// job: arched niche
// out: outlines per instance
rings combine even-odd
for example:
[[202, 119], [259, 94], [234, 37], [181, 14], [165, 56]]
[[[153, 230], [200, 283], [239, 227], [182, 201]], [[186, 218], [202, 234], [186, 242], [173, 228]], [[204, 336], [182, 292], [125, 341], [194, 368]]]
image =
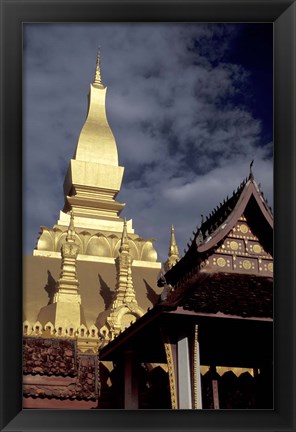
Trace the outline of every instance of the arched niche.
[[111, 250], [110, 245], [108, 241], [103, 235], [99, 236], [95, 236], [91, 237], [87, 244], [86, 250], [86, 254], [88, 255], [104, 257], [111, 257]]

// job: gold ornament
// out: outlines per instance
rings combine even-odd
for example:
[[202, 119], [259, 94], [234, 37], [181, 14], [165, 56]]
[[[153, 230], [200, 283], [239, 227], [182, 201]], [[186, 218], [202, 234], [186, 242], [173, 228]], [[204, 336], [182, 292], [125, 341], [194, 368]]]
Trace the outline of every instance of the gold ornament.
[[217, 259], [217, 263], [219, 267], [224, 267], [226, 264], [226, 262], [224, 258], [221, 257]]
[[251, 262], [248, 260], [243, 260], [243, 263], [242, 264], [244, 269], [249, 270], [251, 267]]
[[242, 233], [247, 233], [248, 232], [248, 228], [247, 225], [243, 224], [241, 224], [239, 228]]
[[256, 253], [261, 253], [262, 251], [262, 249], [260, 245], [256, 244], [253, 246], [253, 251]]
[[230, 248], [233, 250], [237, 250], [239, 246], [237, 242], [235, 241], [231, 241], [230, 244]]

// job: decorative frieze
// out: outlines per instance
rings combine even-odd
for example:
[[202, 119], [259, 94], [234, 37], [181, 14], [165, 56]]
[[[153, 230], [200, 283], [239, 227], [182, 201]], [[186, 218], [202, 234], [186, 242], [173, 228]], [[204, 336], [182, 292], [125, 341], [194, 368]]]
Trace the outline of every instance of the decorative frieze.
[[78, 348], [79, 352], [90, 352], [97, 353], [102, 341], [102, 337], [103, 336], [99, 335], [98, 328], [94, 325], [88, 327], [83, 324], [76, 328], [71, 327], [64, 327], [62, 326], [56, 327], [50, 322], [43, 325], [38, 321], [34, 323], [30, 323], [27, 319], [23, 324], [23, 336], [26, 337], [57, 339], [62, 339], [66, 338], [72, 340], [77, 340]]

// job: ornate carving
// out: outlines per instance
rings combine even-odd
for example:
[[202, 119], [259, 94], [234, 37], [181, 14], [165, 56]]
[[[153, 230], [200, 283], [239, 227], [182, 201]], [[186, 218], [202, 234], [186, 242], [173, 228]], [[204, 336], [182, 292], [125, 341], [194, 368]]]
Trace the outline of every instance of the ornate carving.
[[197, 369], [197, 365], [198, 345], [198, 325], [195, 325], [194, 341], [193, 354], [193, 389], [194, 409], [198, 409], [198, 392], [197, 379], [197, 375], [199, 372]]
[[175, 375], [174, 363], [171, 345], [169, 340], [167, 336], [161, 331], [161, 334], [163, 339], [166, 356], [168, 368], [168, 373], [170, 389], [172, 410], [173, 409], [178, 409], [177, 398], [176, 380]]
[[62, 253], [64, 257], [67, 257], [76, 259], [77, 257], [79, 248], [78, 245], [74, 244], [64, 243], [62, 246]]
[[78, 349], [81, 352], [87, 352], [97, 353], [100, 342], [100, 339], [98, 335], [98, 328], [94, 325], [90, 326], [89, 328], [83, 324], [78, 327], [72, 327], [74, 326], [66, 327], [62, 326], [55, 327], [51, 322], [47, 322], [44, 326], [38, 321], [33, 324], [33, 327], [28, 321], [24, 321], [23, 326], [23, 335], [33, 337], [40, 338], [70, 338], [77, 339]]

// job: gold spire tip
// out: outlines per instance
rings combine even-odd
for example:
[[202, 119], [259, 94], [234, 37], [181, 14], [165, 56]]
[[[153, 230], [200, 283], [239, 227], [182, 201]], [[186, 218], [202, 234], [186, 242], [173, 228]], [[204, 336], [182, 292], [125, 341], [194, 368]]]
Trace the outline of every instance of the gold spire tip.
[[98, 49], [97, 60], [96, 65], [95, 76], [93, 84], [102, 88], [104, 87], [102, 81], [101, 76], [100, 59], [101, 56], [100, 51], [100, 46]]

